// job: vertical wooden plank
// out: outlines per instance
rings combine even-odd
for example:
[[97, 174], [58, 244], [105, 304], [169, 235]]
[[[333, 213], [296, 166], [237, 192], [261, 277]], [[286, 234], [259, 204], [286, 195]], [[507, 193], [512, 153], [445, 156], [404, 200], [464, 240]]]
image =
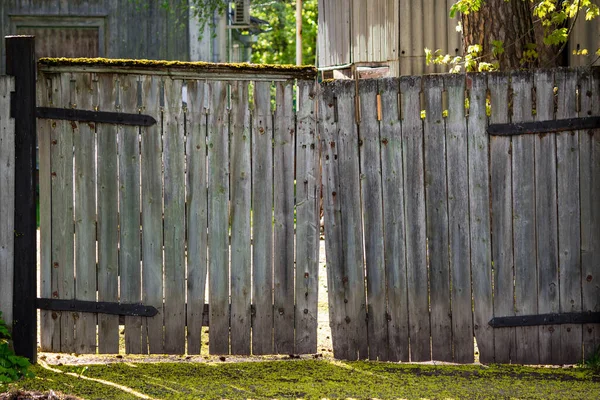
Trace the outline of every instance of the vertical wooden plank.
[[[559, 133], [556, 138], [557, 166], [558, 237], [559, 271], [559, 309], [561, 313], [576, 312], [581, 312], [581, 266], [580, 251], [581, 247], [579, 181], [579, 135], [573, 131]], [[577, 117], [577, 70], [558, 70], [555, 75], [556, 85], [558, 89], [558, 106], [556, 114], [556, 119], [561, 119]], [[560, 327], [561, 343], [559, 353], [558, 364], [573, 364], [582, 361], [582, 324], [565, 324]]]
[[[75, 171], [75, 262], [76, 274], [75, 297], [80, 300], [96, 301], [96, 169], [96, 153], [95, 123], [80, 123], [78, 134], [74, 135]], [[75, 320], [75, 352], [83, 354], [96, 352], [96, 315], [88, 313], [77, 313]], [[86, 110], [93, 110], [94, 102], [97, 97], [97, 81], [93, 80], [91, 74], [75, 74], [75, 97], [73, 101], [76, 108]]]
[[252, 158], [252, 166], [253, 250], [253, 303], [255, 307], [255, 313], [252, 334], [252, 354], [268, 354], [273, 352], [273, 304], [272, 300], [273, 284], [272, 272], [273, 268], [273, 229], [272, 225], [273, 195], [273, 185], [272, 116], [270, 107], [270, 82], [256, 82], [254, 88], [254, 101], [255, 107], [253, 119]]
[[164, 351], [169, 354], [181, 354], [185, 352], [185, 185], [185, 151], [184, 118], [182, 106], [182, 80], [165, 79], [164, 84], [165, 107], [163, 117], [164, 135], [163, 139], [164, 191], [164, 289], [165, 296], [164, 317], [165, 332], [164, 337]]
[[251, 144], [249, 97], [248, 82], [241, 81], [232, 83], [231, 88], [231, 176], [231, 254], [231, 354], [247, 355], [251, 353], [251, 226]]
[[403, 169], [405, 186], [406, 250], [408, 301], [409, 329], [411, 362], [431, 360], [430, 341], [431, 328], [430, 324], [428, 286], [426, 221], [425, 210], [425, 190], [423, 148], [423, 125], [420, 114], [421, 77], [405, 77], [400, 80], [400, 87], [402, 95], [402, 135]]
[[412, 75], [412, 59], [408, 56], [412, 53], [411, 49], [412, 45], [412, 17], [411, 0], [397, 0], [399, 3], [399, 9], [402, 10], [399, 14], [399, 52], [398, 56], [399, 60], [399, 76]]
[[444, 87], [448, 94], [448, 116], [446, 120], [446, 136], [448, 195], [449, 241], [449, 258], [452, 284], [451, 301], [453, 352], [453, 361], [460, 363], [472, 363], [474, 359], [473, 332], [473, 321], [471, 287], [471, 265], [469, 227], [469, 212], [467, 124], [465, 117], [465, 76], [458, 74], [444, 76]]
[[[536, 135], [535, 142], [536, 222], [538, 289], [538, 313], [559, 313], [558, 271], [557, 205], [556, 170], [556, 134]], [[546, 70], [535, 72], [534, 81], [536, 92], [536, 120], [541, 121], [554, 119], [554, 75], [552, 71]], [[559, 326], [545, 325], [539, 327], [539, 348], [540, 364], [557, 364], [560, 351], [560, 339]]]
[[382, 184], [383, 206], [383, 235], [385, 254], [385, 278], [387, 283], [388, 343], [388, 361], [409, 361], [409, 352], [408, 307], [406, 273], [406, 228], [404, 210], [404, 191], [402, 145], [402, 133], [398, 100], [399, 96], [399, 80], [394, 78], [387, 78], [379, 82], [379, 92], [381, 96], [381, 104], [382, 118], [380, 122]]
[[[433, 24], [426, 22], [428, 18], [431, 14], [427, 14], [425, 10], [431, 10], [431, 7], [427, 7], [427, 2], [432, 2], [433, 0], [415, 0], [408, 2], [408, 6], [405, 10], [410, 10], [410, 16], [411, 20], [409, 38], [410, 36], [409, 47], [409, 53], [411, 65], [411, 74], [422, 74], [425, 68], [424, 57], [424, 49], [428, 44], [428, 39], [433, 33]], [[431, 28], [431, 30], [426, 35], [425, 30]]]
[[208, 135], [208, 208], [209, 212], [208, 225], [209, 278], [209, 298], [210, 312], [209, 349], [211, 354], [229, 354], [229, 244], [228, 219], [229, 181], [228, 177], [229, 169], [229, 152], [227, 94], [227, 85], [221, 81], [208, 82], [209, 96]]
[[187, 354], [199, 354], [201, 347], [201, 338], [202, 322], [205, 298], [205, 291], [207, 271], [207, 240], [208, 204], [206, 154], [206, 109], [208, 100], [206, 96], [206, 82], [191, 79], [187, 83], [186, 145], [187, 167], [186, 183], [187, 227], [188, 246], [187, 251]]
[[492, 271], [491, 246], [491, 220], [489, 202], [489, 142], [486, 130], [487, 124], [486, 107], [487, 75], [481, 74], [467, 75], [469, 94], [468, 140], [469, 202], [472, 285], [474, 310], [473, 315], [474, 332], [479, 351], [479, 359], [481, 363], [489, 363], [494, 362], [494, 335], [493, 330], [488, 323], [493, 316]]
[[360, 97], [361, 116], [358, 130], [361, 179], [360, 188], [364, 229], [365, 252], [367, 287], [367, 298], [369, 359], [385, 361], [388, 359], [388, 327], [386, 301], [386, 275], [384, 255], [384, 247], [381, 170], [380, 141], [378, 113], [378, 89], [376, 80], [360, 80], [358, 86]]
[[296, 290], [295, 339], [295, 353], [300, 354], [309, 354], [317, 352], [318, 295], [319, 239], [320, 233], [319, 229], [321, 183], [319, 175], [319, 138], [317, 132], [316, 107], [316, 85], [314, 81], [298, 81], [298, 87], [297, 92], [296, 135]]
[[443, 80], [438, 76], [430, 76], [423, 79], [423, 90], [425, 98], [426, 116], [424, 123], [425, 198], [426, 204], [426, 223], [428, 246], [432, 350], [432, 360], [452, 361], [452, 328], [450, 294], [450, 277], [448, 248], [449, 244], [448, 233], [448, 216], [446, 166], [445, 122], [442, 116], [442, 98]]
[[289, 354], [294, 352], [294, 155], [295, 133], [295, 120], [293, 110], [293, 86], [291, 81], [276, 83], [276, 106], [274, 126], [274, 179], [273, 183], [274, 201], [274, 345], [274, 353]]
[[[490, 141], [491, 211], [492, 215], [492, 252], [494, 279], [494, 317], [514, 316], [514, 296], [512, 212], [511, 137], [497, 137], [491, 136]], [[489, 76], [488, 85], [491, 98], [491, 109], [490, 123], [508, 123], [509, 77], [505, 74], [494, 74]], [[495, 361], [499, 363], [509, 363], [515, 356], [515, 328], [500, 328], [494, 330], [495, 342]]]
[[[14, 241], [15, 169], [15, 121], [10, 116], [10, 92], [14, 92], [14, 78], [0, 75], [0, 275], [2, 279], [0, 283], [0, 309], [3, 319], [8, 327], [12, 327], [13, 317], [13, 281], [15, 264]], [[45, 144], [44, 160], [47, 164], [48, 138], [49, 130], [45, 124], [40, 124], [40, 147]], [[43, 327], [48, 327], [47, 311], [42, 317]], [[43, 288], [46, 293], [49, 282], [45, 279]], [[48, 334], [52, 333], [44, 330], [43, 333]], [[43, 84], [45, 89], [45, 80]]]
[[[97, 166], [98, 218], [98, 301], [118, 302], [118, 187], [117, 132], [115, 124], [97, 124]], [[98, 314], [98, 353], [119, 353], [119, 316]], [[99, 106], [100, 111], [116, 111], [117, 92], [118, 88], [115, 75], [110, 74], [99, 74]]]
[[[600, 256], [600, 203], [598, 199], [600, 195], [600, 129], [579, 131], [580, 159], [581, 252], [582, 274], [582, 311], [600, 311], [600, 264], [598, 260]], [[580, 72], [580, 93], [581, 105], [579, 116], [600, 116], [600, 93], [598, 89], [600, 84], [600, 72], [596, 70]], [[582, 326], [583, 332], [583, 342], [584, 358], [587, 360], [592, 357], [600, 346], [600, 327], [596, 324], [585, 324]]]
[[[515, 315], [532, 315], [537, 314], [537, 291], [536, 252], [532, 251], [535, 247], [535, 212], [534, 135], [517, 135], [512, 138], [513, 223], [514, 263], [515, 285]], [[533, 75], [529, 73], [512, 73], [513, 104], [512, 123], [532, 121], [532, 97]], [[521, 364], [539, 364], [538, 339], [538, 327], [517, 327], [515, 330], [517, 346], [513, 362]]]
[[142, 247], [142, 302], [147, 305], [154, 306], [159, 312], [156, 316], [149, 318], [143, 318], [142, 337], [142, 353], [162, 354], [164, 350], [163, 343], [163, 320], [164, 316], [163, 303], [163, 192], [162, 157], [162, 144], [160, 90], [161, 82], [159, 78], [145, 75], [141, 79], [141, 95], [143, 112], [154, 116], [158, 124], [141, 128], [141, 175]]

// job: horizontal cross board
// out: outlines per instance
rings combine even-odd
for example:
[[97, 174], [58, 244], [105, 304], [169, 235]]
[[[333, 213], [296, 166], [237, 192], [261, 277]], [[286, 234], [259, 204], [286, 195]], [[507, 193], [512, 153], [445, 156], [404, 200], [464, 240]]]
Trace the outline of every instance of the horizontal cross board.
[[579, 324], [600, 323], [600, 312], [583, 312], [579, 313], [556, 313], [518, 316], [496, 317], [492, 318], [488, 324], [494, 328], [515, 327], [531, 326], [550, 325], [573, 324]]
[[551, 133], [570, 131], [593, 129], [600, 129], [600, 117], [584, 117], [580, 118], [574, 118], [554, 120], [515, 123], [493, 124], [489, 125], [487, 129], [488, 134], [492, 135], [505, 136], [528, 134]]
[[132, 304], [112, 302], [102, 302], [75, 300], [52, 299], [42, 298], [38, 298], [36, 302], [37, 308], [45, 310], [58, 311], [85, 312], [129, 316], [136, 316], [153, 317], [159, 312], [155, 307], [141, 304]]
[[145, 126], [151, 126], [157, 123], [152, 116], [141, 114], [126, 113], [99, 111], [81, 110], [64, 108], [42, 107], [37, 107], [36, 112], [36, 117], [45, 119], [66, 120], [84, 122], [88, 122], [114, 124], [124, 125]]

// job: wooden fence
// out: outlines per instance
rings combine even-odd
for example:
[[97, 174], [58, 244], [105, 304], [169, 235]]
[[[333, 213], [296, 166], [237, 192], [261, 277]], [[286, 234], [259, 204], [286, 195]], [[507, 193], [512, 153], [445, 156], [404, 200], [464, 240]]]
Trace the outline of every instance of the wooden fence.
[[[576, 363], [600, 346], [600, 328], [595, 314], [595, 323], [576, 323], [600, 310], [600, 129], [554, 128], [568, 118], [600, 116], [600, 70], [541, 71], [507, 74], [442, 75], [363, 81], [339, 81], [323, 85], [320, 106], [326, 243], [330, 313], [335, 358], [414, 361], [439, 360], [466, 363], [474, 361], [474, 337], [481, 362], [544, 364]], [[490, 319], [527, 315], [511, 327], [491, 327]], [[539, 122], [547, 132], [513, 134], [528, 121]], [[506, 135], [492, 135], [487, 130], [510, 121]], [[572, 317], [571, 324], [558, 323], [561, 316]]]
[[[39, 65], [38, 106], [115, 113], [151, 116], [158, 122], [144, 126], [113, 123], [69, 121], [47, 118], [39, 121], [41, 225], [41, 298], [137, 304], [156, 307], [156, 317], [126, 316], [124, 322], [126, 353], [200, 353], [202, 326], [209, 323], [209, 351], [214, 354], [316, 353], [317, 309], [317, 273], [319, 229], [319, 178], [314, 70], [258, 69], [206, 65], [121, 62], [106, 65], [72, 61], [64, 63], [42, 60]], [[119, 316], [80, 312], [41, 310], [41, 346], [43, 350], [84, 353], [119, 353]], [[209, 307], [205, 307], [205, 285], [208, 289]], [[272, 110], [272, 91], [278, 105]]]

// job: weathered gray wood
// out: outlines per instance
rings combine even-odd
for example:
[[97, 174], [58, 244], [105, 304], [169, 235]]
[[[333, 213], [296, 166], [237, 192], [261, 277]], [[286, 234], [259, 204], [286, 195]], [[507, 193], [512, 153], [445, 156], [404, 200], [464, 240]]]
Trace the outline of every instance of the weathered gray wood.
[[383, 211], [383, 235], [385, 254], [385, 277], [387, 284], [387, 312], [389, 317], [387, 329], [388, 341], [388, 361], [409, 361], [408, 318], [408, 307], [406, 273], [406, 231], [404, 209], [404, 191], [402, 145], [402, 134], [398, 104], [399, 92], [399, 79], [390, 79], [379, 80], [379, 91], [381, 95], [381, 120], [379, 125], [381, 142], [381, 156]]
[[[559, 296], [560, 312], [581, 312], [581, 256], [579, 186], [579, 135], [575, 132], [563, 132], [556, 135], [558, 226], [559, 282]], [[556, 113], [556, 119], [572, 118], [577, 116], [577, 70], [558, 70], [555, 75], [555, 83], [558, 89], [558, 105]], [[582, 324], [567, 324], [560, 326], [561, 343], [557, 362], [561, 364], [573, 364], [582, 361]]]
[[274, 254], [273, 258], [274, 278], [274, 352], [280, 354], [287, 354], [294, 353], [294, 190], [294, 167], [295, 121], [293, 107], [293, 87], [292, 82], [276, 83], [276, 106], [274, 128], [274, 168], [273, 172], [274, 214]]
[[423, 361], [431, 359], [430, 343], [431, 325], [430, 327], [427, 263], [427, 245], [425, 211], [425, 192], [423, 146], [423, 125], [420, 116], [420, 103], [421, 77], [403, 77], [400, 81], [400, 87], [402, 94], [402, 135], [403, 169], [405, 186], [406, 250], [409, 328], [411, 361]]
[[316, 93], [316, 85], [314, 81], [298, 81], [298, 87], [297, 92], [296, 135], [296, 290], [295, 339], [295, 354], [309, 354], [317, 352], [318, 295], [319, 241], [319, 222], [321, 187], [319, 172], [319, 139], [317, 133], [316, 108], [317, 104]]
[[164, 339], [164, 348], [166, 354], [181, 354], [185, 352], [185, 185], [185, 154], [184, 117], [182, 105], [182, 80], [164, 79], [164, 88], [165, 104], [163, 118], [163, 142], [164, 188], [164, 289], [165, 296], [164, 315], [165, 334]]
[[[96, 204], [96, 150], [95, 123], [78, 123], [78, 132], [74, 135], [75, 175], [75, 269], [76, 273], [75, 290], [75, 298], [79, 300], [96, 301]], [[75, 352], [84, 354], [96, 352], [96, 315], [88, 313], [78, 313], [75, 323]], [[74, 76], [76, 88], [74, 102], [76, 108], [84, 110], [92, 110], [97, 101], [97, 81], [92, 79], [92, 74], [78, 74]]]
[[229, 190], [229, 143], [227, 99], [227, 85], [222, 82], [216, 81], [208, 83], [209, 93], [208, 138], [208, 208], [209, 212], [208, 225], [209, 289], [210, 319], [209, 342], [209, 349], [211, 354], [229, 354], [229, 234], [228, 230]]
[[432, 360], [452, 361], [452, 328], [450, 294], [450, 277], [448, 248], [449, 244], [448, 233], [448, 216], [445, 137], [444, 133], [445, 122], [442, 116], [442, 94], [443, 82], [441, 76], [429, 76], [423, 79], [423, 91], [425, 99], [426, 116], [424, 122], [425, 193], [429, 263], [430, 305], [431, 315]]
[[[535, 192], [534, 159], [534, 135], [520, 135], [512, 138], [512, 175], [514, 264], [515, 286], [515, 315], [530, 315], [537, 314], [537, 289], [535, 239]], [[532, 98], [533, 76], [529, 73], [512, 73], [513, 104], [513, 114], [511, 122], [515, 123], [532, 121]], [[514, 355], [513, 362], [521, 364], [539, 364], [538, 339], [538, 327], [519, 327], [515, 329], [517, 347]]]
[[[164, 352], [163, 341], [163, 228], [162, 220], [163, 210], [162, 138], [160, 122], [155, 125], [141, 128], [141, 165], [142, 257], [142, 304], [155, 307], [159, 314], [151, 318], [143, 318], [142, 337], [142, 353], [162, 354]], [[155, 116], [157, 121], [161, 121], [160, 87], [161, 81], [157, 77], [145, 76], [141, 78], [141, 95], [143, 112]]]
[[[579, 131], [580, 162], [581, 251], [582, 293], [582, 311], [600, 311], [600, 286], [598, 282], [600, 275], [600, 225], [600, 168], [600, 130]], [[579, 116], [600, 115], [600, 92], [598, 88], [600, 81], [600, 74], [598, 70], [582, 72], [579, 77], [581, 106]], [[582, 326], [583, 332], [583, 353], [586, 360], [593, 356], [600, 345], [600, 327], [596, 324], [586, 324]]]
[[472, 285], [474, 313], [473, 327], [479, 351], [479, 358], [481, 363], [489, 363], [494, 361], [494, 333], [488, 322], [493, 316], [491, 240], [490, 229], [491, 224], [489, 202], [489, 147], [488, 136], [485, 130], [487, 125], [486, 106], [487, 76], [482, 74], [466, 76], [470, 84], [469, 111], [468, 123], [469, 199]]
[[338, 167], [340, 183], [339, 193], [343, 215], [342, 225], [342, 250], [344, 254], [345, 274], [342, 278], [345, 288], [346, 313], [344, 320], [347, 325], [348, 356], [349, 360], [368, 358], [367, 326], [366, 319], [366, 306], [363, 252], [363, 237], [361, 216], [359, 156], [357, 126], [354, 118], [355, 112], [355, 84], [350, 81], [340, 82], [337, 98], [338, 137], [337, 145], [338, 147]]
[[187, 354], [199, 354], [201, 347], [201, 334], [207, 272], [207, 234], [208, 212], [206, 154], [206, 109], [208, 100], [206, 96], [206, 82], [189, 80], [187, 84], [186, 145], [187, 165], [186, 195], [187, 215]]
[[[98, 142], [97, 157], [98, 213], [98, 301], [118, 302], [118, 193], [117, 130], [115, 125], [100, 124], [96, 127]], [[98, 314], [98, 352], [103, 353], [119, 353], [119, 325], [118, 316]], [[116, 111], [117, 88], [116, 76], [110, 74], [99, 74], [99, 85], [99, 111]]]
[[360, 101], [359, 146], [361, 179], [360, 186], [364, 232], [367, 287], [368, 321], [367, 325], [368, 331], [369, 359], [388, 361], [388, 327], [386, 301], [386, 283], [385, 274], [383, 214], [379, 122], [378, 117], [378, 88], [376, 80], [360, 80], [358, 86]]
[[[14, 218], [15, 156], [15, 141], [14, 120], [10, 116], [10, 92], [14, 92], [14, 77], [0, 76], [0, 275], [2, 279], [0, 283], [0, 309], [3, 319], [8, 327], [12, 327], [13, 317], [13, 292], [14, 262]], [[49, 133], [47, 126], [39, 127], [44, 129], [40, 134], [40, 146], [46, 145], [44, 162], [47, 162], [47, 146], [48, 142], [47, 137]], [[41, 317], [44, 322], [48, 322], [47, 313]], [[46, 279], [44, 287], [48, 292]]]
[[269, 354], [273, 352], [273, 304], [272, 300], [273, 284], [273, 250], [273, 159], [272, 142], [273, 138], [272, 117], [270, 102], [270, 93], [271, 85], [267, 82], [256, 82], [254, 86], [254, 102], [255, 108], [253, 117], [252, 134], [252, 186], [253, 232], [252, 236], [253, 242], [253, 303], [256, 307], [252, 332], [252, 354]]
[[[511, 137], [490, 137], [491, 210], [492, 216], [492, 252], [494, 279], [494, 316], [514, 316], [514, 296], [512, 210]], [[491, 99], [491, 110], [490, 123], [503, 123], [508, 122], [509, 82], [508, 75], [501, 73], [489, 75], [488, 83]], [[499, 363], [509, 363], [515, 356], [515, 328], [494, 329], [495, 361]]]
[[458, 74], [444, 76], [444, 87], [448, 94], [448, 116], [446, 120], [446, 139], [448, 194], [449, 242], [449, 259], [452, 285], [451, 300], [453, 351], [453, 361], [460, 363], [472, 363], [474, 359], [473, 332], [473, 321], [471, 287], [471, 268], [469, 226], [469, 209], [467, 125], [465, 117], [465, 76]]
[[[556, 135], [537, 135], [535, 140], [536, 224], [537, 253], [538, 313], [542, 314], [559, 312], [558, 273], [557, 205], [556, 168]], [[534, 78], [534, 82], [536, 89], [536, 120], [542, 121], [554, 119], [554, 76], [552, 71], [536, 71]], [[560, 346], [560, 326], [547, 325], [539, 327], [539, 346], [540, 364], [555, 364], [559, 362]]]
[[251, 353], [251, 226], [250, 222], [251, 210], [251, 143], [249, 97], [248, 82], [236, 82], [231, 85], [231, 114], [230, 118], [231, 156], [231, 207], [230, 211], [231, 219], [231, 348], [231, 354], [247, 355]]

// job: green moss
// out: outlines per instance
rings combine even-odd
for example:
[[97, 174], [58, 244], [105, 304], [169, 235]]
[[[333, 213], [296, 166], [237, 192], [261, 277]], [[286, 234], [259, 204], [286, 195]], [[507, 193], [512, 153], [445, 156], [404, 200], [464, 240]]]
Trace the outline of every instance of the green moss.
[[[124, 363], [88, 366], [61, 366], [56, 368], [88, 377], [117, 383], [154, 398], [184, 399], [191, 398], [355, 398], [488, 398], [492, 397], [549, 399], [554, 398], [600, 398], [599, 377], [583, 369], [565, 369], [504, 366], [442, 366], [365, 362], [340, 362], [324, 360], [300, 360], [294, 361], [245, 362], [241, 363]], [[121, 399], [135, 398], [133, 394], [104, 384], [50, 371], [36, 365], [35, 370], [37, 378], [20, 381], [12, 387], [30, 390], [53, 390], [86, 398]]]

